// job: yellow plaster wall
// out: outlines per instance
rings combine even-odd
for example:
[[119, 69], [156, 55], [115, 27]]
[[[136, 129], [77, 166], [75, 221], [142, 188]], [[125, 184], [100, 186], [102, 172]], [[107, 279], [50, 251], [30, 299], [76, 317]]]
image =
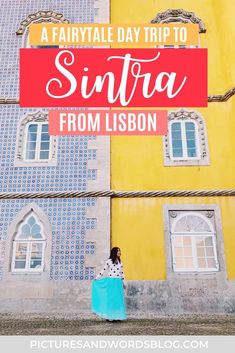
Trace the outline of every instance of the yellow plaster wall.
[[112, 245], [121, 247], [122, 253], [122, 260], [124, 264], [125, 273], [127, 280], [162, 280], [166, 279], [166, 269], [165, 246], [163, 216], [163, 205], [196, 204], [200, 205], [211, 204], [219, 205], [221, 217], [222, 233], [224, 240], [224, 250], [228, 277], [231, 281], [235, 279], [235, 240], [235, 219], [234, 215], [235, 205], [235, 197], [190, 197], [174, 198], [131, 198], [113, 199], [112, 204]]
[[159, 12], [163, 12], [168, 9], [183, 9], [187, 11], [194, 12], [205, 24], [207, 32], [200, 35], [200, 46], [208, 48], [209, 53], [209, 94], [221, 94], [234, 85], [235, 79], [235, 70], [232, 70], [232, 65], [235, 60], [234, 41], [235, 35], [234, 16], [235, 4], [233, 0], [145, 0], [111, 0], [111, 23], [116, 24], [127, 23], [149, 23]]
[[[165, 190], [188, 189], [235, 189], [235, 113], [235, 96], [228, 101], [223, 103], [209, 103], [208, 108], [197, 108], [204, 118], [207, 130], [210, 159], [210, 166], [191, 166], [165, 167], [163, 161], [163, 146], [162, 137], [137, 137], [119, 136], [111, 138], [111, 188], [115, 190]], [[166, 279], [162, 204], [166, 203], [205, 204], [218, 204], [221, 209], [227, 271], [229, 279], [235, 279], [235, 198], [203, 198], [158, 198], [112, 199], [112, 246], [119, 245], [122, 249], [127, 279]], [[181, 8], [195, 13], [205, 24], [207, 32], [200, 35], [200, 41], [201, 47], [208, 47], [209, 85], [208, 94], [223, 94], [234, 86], [235, 78], [234, 64], [235, 60], [234, 40], [235, 36], [234, 16], [235, 4], [234, 0], [127, 0], [111, 0], [111, 22], [116, 24], [127, 23], [149, 23], [158, 12], [162, 12], [170, 8]]]

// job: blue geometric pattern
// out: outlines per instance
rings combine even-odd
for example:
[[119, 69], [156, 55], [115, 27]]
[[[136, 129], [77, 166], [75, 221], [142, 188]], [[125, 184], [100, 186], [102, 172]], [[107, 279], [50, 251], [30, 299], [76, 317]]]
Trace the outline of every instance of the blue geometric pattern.
[[1, 58], [0, 75], [1, 79], [0, 96], [6, 98], [19, 96], [18, 67], [18, 57], [19, 49], [22, 45], [22, 35], [15, 35], [18, 29], [21, 21], [27, 18], [31, 14], [42, 10], [46, 11], [50, 10], [63, 14], [65, 19], [67, 19], [72, 23], [93, 23], [95, 14], [94, 9], [94, 0], [15, 0], [1, 0], [0, 22], [1, 24], [1, 41], [3, 45], [1, 49]]
[[[97, 160], [97, 149], [88, 149], [88, 142], [97, 138], [93, 136], [58, 136], [57, 166], [19, 167], [14, 166], [17, 150], [16, 142], [18, 122], [22, 117], [31, 112], [35, 113], [38, 109], [23, 109], [16, 105], [0, 105], [0, 192], [29, 192], [58, 191], [87, 191], [88, 180], [95, 180], [97, 176], [97, 169], [88, 169], [88, 161]], [[90, 241], [86, 237], [86, 231], [96, 230], [97, 224], [96, 218], [86, 218], [87, 207], [94, 207], [96, 203], [96, 198], [68, 199], [34, 199], [0, 200], [1, 211], [0, 216], [0, 277], [1, 279], [4, 259], [8, 228], [23, 207], [34, 201], [44, 211], [48, 218], [52, 228], [52, 245], [50, 278], [54, 280], [88, 280], [94, 277], [95, 269], [91, 267], [85, 267], [86, 243]], [[23, 37], [16, 34], [21, 21], [25, 19], [31, 14], [43, 10], [52, 10], [61, 14], [72, 23], [94, 23], [94, 0], [2, 0], [0, 16], [1, 30], [1, 56], [0, 75], [1, 79], [0, 92], [0, 98], [19, 98], [19, 50], [22, 46]], [[48, 109], [39, 109], [44, 112]], [[91, 245], [90, 250], [94, 251]]]
[[97, 170], [95, 169], [88, 169], [87, 174], [87, 179], [90, 180], [96, 180], [97, 178]]
[[[58, 191], [87, 190], [87, 180], [95, 180], [97, 176], [97, 171], [92, 169], [87, 170], [87, 161], [96, 159], [96, 150], [92, 149], [88, 151], [88, 141], [97, 138], [94, 136], [60, 136], [58, 139], [58, 165], [54, 167], [14, 167], [14, 161], [16, 154], [16, 140], [18, 120], [27, 113], [37, 111], [38, 109], [20, 109], [18, 105], [1, 105], [0, 111], [0, 191], [17, 192], [23, 192], [30, 191], [34, 192], [47, 191]], [[0, 97], [9, 98], [19, 98], [19, 50], [22, 46], [22, 35], [15, 35], [18, 29], [21, 21], [25, 19], [32, 13], [42, 10], [52, 10], [61, 14], [72, 23], [90, 23], [94, 22], [94, 0], [10, 0], [1, 0], [1, 7], [0, 17], [1, 29], [1, 56], [0, 75], [1, 79], [0, 92]], [[46, 112], [47, 109], [39, 109]]]
[[[92, 279], [94, 275], [94, 268], [85, 268], [85, 256], [87, 253], [87, 243], [89, 243], [89, 239], [86, 239], [86, 230], [91, 231], [93, 223], [92, 219], [86, 217], [86, 208], [96, 206], [97, 198], [81, 198], [71, 199], [35, 199], [5, 200], [1, 200], [0, 231], [0, 241], [3, 247], [3, 252], [2, 257], [4, 260], [5, 244], [7, 237], [7, 232], [10, 225], [22, 208], [34, 201], [44, 211], [48, 218], [52, 228], [52, 240], [51, 267], [50, 277], [55, 280], [75, 280]], [[3, 263], [0, 263], [0, 276], [2, 276], [2, 267]]]
[[97, 219], [95, 218], [87, 218], [86, 221], [86, 229], [96, 229], [97, 227]]
[[95, 136], [58, 136], [57, 166], [40, 167], [14, 167], [14, 161], [16, 158], [16, 147], [17, 127], [20, 117], [29, 112], [35, 112], [35, 109], [20, 109], [14, 105], [8, 106], [0, 106], [0, 191], [17, 192], [63, 191], [87, 190], [87, 181], [97, 179], [97, 169], [87, 169], [88, 160], [95, 160], [96, 156], [96, 150], [92, 149], [88, 150], [88, 141], [97, 139]]
[[91, 255], [95, 254], [95, 242], [88, 241], [90, 242], [86, 242], [86, 252], [85, 250], [86, 255]]

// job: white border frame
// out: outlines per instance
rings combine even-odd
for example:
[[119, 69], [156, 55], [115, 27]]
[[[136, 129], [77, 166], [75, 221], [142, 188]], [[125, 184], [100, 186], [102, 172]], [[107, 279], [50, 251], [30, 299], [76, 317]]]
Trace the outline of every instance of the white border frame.
[[[170, 222], [169, 224], [170, 238], [172, 254], [172, 259], [173, 271], [176, 272], [214, 272], [219, 271], [219, 265], [217, 253], [216, 242], [216, 232], [211, 223], [208, 221], [206, 217], [201, 214], [198, 210], [193, 211], [189, 210], [189, 211], [184, 210], [184, 212], [172, 222], [172, 228], [170, 228]], [[175, 264], [174, 240], [176, 236], [192, 236], [192, 244], [193, 262], [194, 268], [190, 269], [180, 268], [176, 269]], [[216, 263], [216, 267], [214, 268], [210, 268], [202, 269], [198, 267], [197, 256], [195, 250], [195, 237], [197, 236], [209, 236], [212, 238], [214, 254], [214, 258]], [[174, 232], [174, 228], [178, 222], [179, 220], [188, 215], [196, 216], [195, 215], [195, 213], [199, 217], [203, 219], [209, 226], [211, 230], [211, 232], [207, 234], [204, 232]]]
[[[32, 211], [22, 220], [22, 221], [15, 236], [13, 240], [12, 246], [13, 246], [12, 252], [11, 271], [13, 273], [25, 273], [32, 272], [34, 273], [43, 272], [45, 264], [45, 256], [46, 238], [44, 230], [44, 227], [42, 223], [38, 218], [36, 213]], [[31, 216], [34, 216], [37, 222], [41, 227], [42, 233], [42, 238], [38, 239], [39, 240], [31, 238], [27, 239], [18, 239], [18, 237], [20, 233], [22, 228]], [[32, 248], [32, 244], [34, 243], [41, 243], [43, 244], [42, 251], [42, 261], [41, 268], [39, 269], [31, 269], [30, 267], [30, 263]], [[23, 269], [17, 269], [16, 270], [15, 265], [16, 246], [20, 243], [26, 243], [27, 245], [26, 263], [26, 267]]]
[[[38, 273], [43, 272], [44, 268], [44, 263], [45, 245], [45, 240], [39, 241], [32, 240], [28, 241], [24, 240], [20, 241], [15, 241], [14, 239], [13, 244], [12, 262], [11, 265], [12, 273]], [[16, 248], [17, 244], [19, 244], [22, 243], [27, 244], [26, 263], [26, 264], [25, 268], [21, 269], [19, 269], [15, 268], [15, 262]], [[30, 263], [32, 251], [32, 245], [35, 244], [42, 244], [42, 258], [41, 267], [39, 268], [30, 268]]]
[[48, 123], [48, 112], [37, 110], [36, 112], [32, 112], [26, 113], [19, 119], [17, 129], [16, 143], [16, 147], [14, 163], [14, 167], [42, 167], [57, 166], [58, 164], [57, 160], [58, 154], [58, 136], [50, 135], [50, 141], [51, 145], [50, 149], [51, 155], [51, 160], [42, 160], [38, 161], [34, 160], [29, 160], [27, 161], [24, 159], [25, 155], [24, 155], [26, 139], [27, 139], [26, 130], [27, 124], [40, 122], [44, 123]]
[[[198, 127], [196, 122], [192, 120], [188, 119], [186, 120], [173, 120], [169, 122], [169, 148], [170, 156], [171, 160], [175, 161], [190, 160], [200, 160], [200, 151], [199, 144]], [[173, 157], [172, 138], [172, 132], [171, 125], [175, 123], [180, 123], [181, 127], [181, 131], [182, 145], [183, 156], [181, 157]], [[187, 144], [186, 133], [185, 124], [188, 122], [193, 123], [195, 128], [195, 136], [196, 152], [197, 156], [195, 157], [190, 157], [186, 156], [187, 150]]]
[[[42, 159], [38, 158], [40, 155], [41, 149], [40, 145], [42, 141], [41, 142], [42, 125], [48, 125], [48, 129], [49, 127], [48, 121], [43, 122], [31, 121], [33, 122], [28, 122], [25, 128], [24, 135], [23, 157], [23, 162], [31, 163], [29, 162], [38, 163], [48, 162], [52, 161], [52, 136], [48, 134], [50, 138], [49, 141], [49, 158], [47, 159]], [[29, 126], [34, 124], [34, 125], [38, 125], [38, 129], [36, 135], [36, 142], [35, 155], [35, 159], [26, 159], [27, 146], [28, 130]]]

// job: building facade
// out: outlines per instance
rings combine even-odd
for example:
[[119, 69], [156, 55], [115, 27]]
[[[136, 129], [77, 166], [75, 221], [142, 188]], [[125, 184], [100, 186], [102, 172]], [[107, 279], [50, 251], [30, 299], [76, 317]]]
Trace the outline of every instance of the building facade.
[[[110, 199], [95, 197], [68, 197], [75, 191], [82, 192], [94, 190], [108, 190], [110, 186], [110, 142], [108, 137], [85, 136], [77, 137], [62, 136], [58, 137], [48, 135], [48, 109], [21, 109], [17, 103], [19, 96], [19, 49], [28, 47], [28, 29], [30, 24], [46, 22], [59, 23], [89, 23], [109, 21], [109, 1], [78, 0], [66, 1], [31, 0], [29, 1], [1, 1], [1, 89], [0, 122], [1, 126], [0, 149], [0, 193], [13, 195], [10, 199], [0, 198], [0, 230], [1, 244], [0, 267], [1, 278], [0, 283], [0, 310], [5, 311], [58, 312], [62, 311], [75, 312], [90, 310], [90, 282], [95, 277], [96, 266], [100, 267], [108, 255], [110, 247]], [[62, 193], [63, 197], [48, 197], [48, 193]], [[27, 199], [21, 194], [28, 194]]]
[[[199, 32], [199, 47], [208, 49], [208, 108], [187, 108], [169, 109], [168, 135], [163, 137], [111, 137], [111, 188], [115, 190], [126, 190], [135, 192], [135, 197], [112, 199], [112, 242], [119, 244], [123, 250], [123, 259], [129, 284], [127, 295], [128, 304], [141, 312], [175, 313], [196, 312], [234, 312], [235, 270], [235, 228], [234, 219], [235, 199], [230, 192], [222, 193], [222, 190], [234, 190], [235, 180], [234, 137], [235, 128], [234, 119], [235, 104], [234, 95], [235, 72], [233, 66], [235, 55], [233, 48], [234, 28], [232, 11], [234, 7], [233, 1], [196, 1], [177, 0], [151, 1], [131, 0], [127, 2], [123, 0], [111, 0], [111, 23], [168, 23], [172, 22], [197, 23]], [[145, 197], [143, 191], [165, 191], [154, 197]], [[213, 190], [214, 192], [206, 194], [204, 190]]]
[[[234, 60], [233, 41], [234, 33], [232, 11], [233, 1], [207, 0], [207, 7], [203, 1], [167, 0], [162, 1], [122, 0], [52, 0], [2, 1], [1, 40], [0, 147], [0, 247], [0, 311], [65, 312], [78, 313], [90, 311], [90, 297], [91, 281], [102, 264], [108, 258], [110, 246], [121, 246], [127, 284], [126, 299], [129, 314], [144, 316], [150, 314], [206, 313], [235, 312], [235, 222], [234, 217], [235, 195], [227, 190], [235, 190], [235, 160], [233, 155], [235, 126], [233, 116], [235, 110], [233, 92], [235, 74], [232, 69]], [[48, 109], [19, 109], [18, 57], [20, 48], [28, 46], [28, 28], [31, 23], [49, 22], [76, 23], [167, 23], [172, 22], [197, 23], [199, 31], [199, 46], [208, 48], [209, 63], [208, 86], [208, 108], [186, 109], [182, 107], [169, 110], [168, 134], [164, 136], [117, 136], [113, 137], [77, 136], [64, 136], [56, 137], [48, 135]], [[97, 191], [123, 191], [117, 198], [95, 196]], [[86, 195], [78, 196], [79, 192], [92, 192]]]

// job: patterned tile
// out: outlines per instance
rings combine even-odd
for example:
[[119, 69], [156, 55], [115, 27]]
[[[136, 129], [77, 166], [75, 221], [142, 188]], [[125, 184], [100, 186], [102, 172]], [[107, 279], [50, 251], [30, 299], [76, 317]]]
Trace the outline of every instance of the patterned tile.
[[[0, 105], [0, 192], [30, 192], [87, 190], [88, 181], [97, 179], [97, 169], [88, 169], [88, 161], [97, 160], [97, 150], [88, 148], [90, 140], [95, 140], [96, 136], [62, 136], [58, 137], [57, 166], [25, 167], [13, 167], [17, 149], [16, 145], [18, 122], [26, 113], [38, 111], [35, 109], [23, 109], [16, 105]], [[50, 278], [56, 280], [84, 280], [94, 278], [95, 269], [91, 267], [85, 267], [85, 256], [95, 253], [95, 245], [86, 238], [86, 232], [97, 228], [97, 218], [86, 218], [87, 208], [96, 206], [97, 198], [80, 198], [76, 199], [40, 199], [0, 200], [0, 278], [2, 278], [7, 238], [8, 228], [22, 208], [34, 201], [46, 213], [52, 228], [52, 245]], [[28, 15], [41, 10], [51, 10], [61, 13], [72, 23], [93, 23], [95, 14], [94, 0], [1, 0], [0, 23], [1, 35], [0, 48], [1, 57], [0, 74], [1, 79], [0, 92], [0, 98], [19, 98], [19, 50], [22, 46], [23, 37], [15, 34], [20, 24]]]
[[50, 275], [53, 280], [81, 280], [88, 276], [93, 276], [91, 269], [86, 274], [85, 263], [85, 256], [88, 254], [93, 254], [95, 250], [94, 242], [86, 241], [86, 231], [96, 228], [97, 220], [92, 218], [86, 218], [86, 211], [87, 207], [96, 207], [97, 198], [79, 198], [77, 199], [55, 199], [1, 200], [0, 231], [0, 242], [3, 246], [0, 255], [0, 276], [2, 276], [2, 263], [4, 259], [5, 251], [4, 245], [7, 240], [7, 232], [10, 225], [22, 208], [34, 201], [46, 214], [52, 227], [52, 242], [51, 265], [51, 271]]

